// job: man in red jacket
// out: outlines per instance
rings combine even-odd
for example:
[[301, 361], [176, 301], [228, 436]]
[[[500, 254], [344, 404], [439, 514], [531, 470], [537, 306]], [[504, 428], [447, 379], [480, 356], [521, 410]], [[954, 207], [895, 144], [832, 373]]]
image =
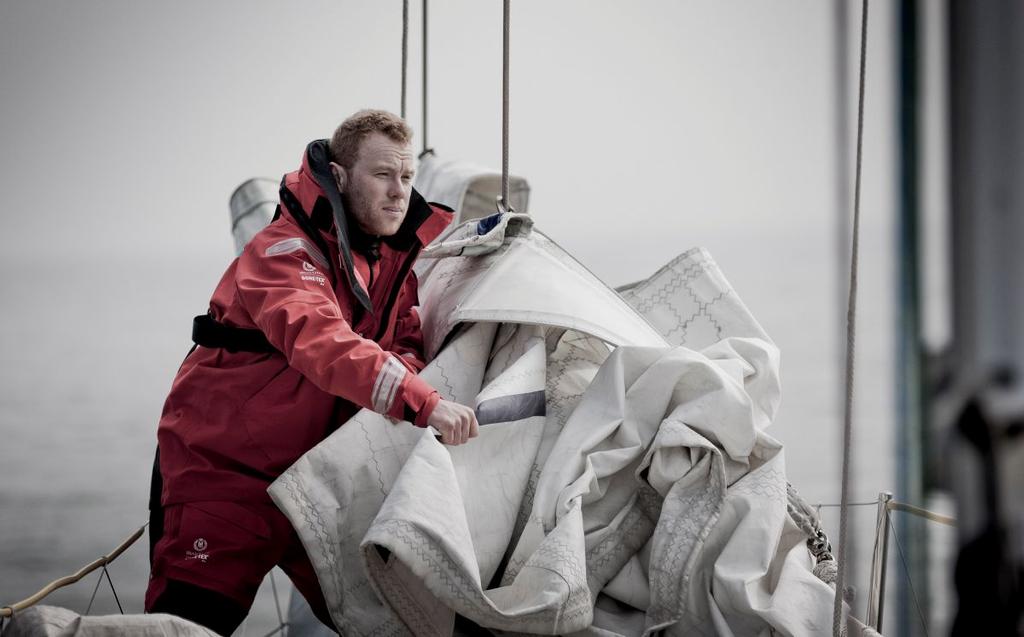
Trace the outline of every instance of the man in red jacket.
[[416, 374], [425, 366], [413, 263], [422, 247], [438, 236], [451, 221], [452, 212], [427, 202], [412, 188], [413, 160], [410, 129], [403, 120], [385, 111], [360, 111], [340, 125], [331, 140], [317, 140], [308, 145], [300, 169], [284, 176], [280, 191], [281, 203], [275, 220], [253, 238], [225, 273], [212, 296], [208, 315], [197, 317], [192, 335], [197, 345], [180, 368], [166, 402], [158, 429], [159, 502], [151, 502], [151, 576], [146, 598], [146, 612], [167, 612], [196, 621], [224, 635], [230, 634], [244, 619], [265, 574], [277, 564], [286, 572], [323, 622], [333, 626], [312, 566], [289, 522], [271, 501], [265, 489], [289, 466], [361, 408], [438, 430], [446, 444], [460, 444], [477, 435], [478, 424], [471, 408], [445, 400]]

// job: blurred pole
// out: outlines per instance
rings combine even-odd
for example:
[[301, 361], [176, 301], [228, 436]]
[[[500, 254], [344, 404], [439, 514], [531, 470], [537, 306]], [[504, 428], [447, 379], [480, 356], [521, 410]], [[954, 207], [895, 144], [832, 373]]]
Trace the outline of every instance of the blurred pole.
[[947, 463], [957, 469], [951, 485], [956, 497], [958, 528], [958, 556], [955, 575], [959, 603], [952, 633], [955, 637], [982, 634], [1005, 637], [1024, 633], [1024, 473], [1020, 468], [1024, 454], [1024, 254], [1024, 117], [1024, 4], [1017, 0], [951, 0], [949, 5], [951, 158], [953, 287], [953, 397], [966, 402], [951, 426]]
[[[924, 393], [922, 367], [924, 353], [921, 314], [919, 204], [919, 102], [918, 35], [919, 13], [917, 0], [901, 0], [898, 6], [899, 52], [898, 64], [899, 160], [899, 206], [897, 230], [898, 304], [896, 320], [897, 428], [896, 450], [897, 500], [919, 506], [924, 505], [924, 450], [926, 446], [922, 423]], [[896, 520], [896, 532], [907, 548], [908, 574], [917, 591], [916, 603], [906, 578], [899, 578], [894, 602], [896, 610], [896, 635], [925, 635], [927, 627], [921, 625], [915, 604], [919, 603], [924, 617], [930, 617], [927, 582], [927, 529], [923, 520], [914, 516], [899, 516]]]

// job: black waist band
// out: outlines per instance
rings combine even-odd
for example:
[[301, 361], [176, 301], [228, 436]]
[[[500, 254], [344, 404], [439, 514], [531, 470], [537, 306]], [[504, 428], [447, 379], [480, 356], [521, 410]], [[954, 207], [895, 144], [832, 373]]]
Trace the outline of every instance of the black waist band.
[[276, 351], [260, 330], [234, 327], [226, 325], [215, 320], [212, 316], [206, 314], [195, 317], [193, 322], [192, 337], [193, 342], [201, 346], [211, 348], [223, 348], [233, 353], [241, 351], [259, 353], [268, 353]]

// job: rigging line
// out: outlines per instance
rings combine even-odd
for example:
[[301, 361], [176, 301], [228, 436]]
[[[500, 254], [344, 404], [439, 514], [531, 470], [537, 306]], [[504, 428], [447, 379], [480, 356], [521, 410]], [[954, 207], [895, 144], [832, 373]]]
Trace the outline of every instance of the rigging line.
[[509, 50], [510, 28], [510, 0], [504, 0], [503, 5], [503, 72], [502, 129], [502, 162], [501, 205], [503, 211], [514, 212], [509, 201]]
[[837, 575], [833, 614], [833, 636], [838, 637], [844, 633], [845, 622], [843, 616], [843, 595], [846, 560], [846, 550], [849, 491], [849, 476], [851, 464], [852, 418], [854, 378], [855, 328], [857, 292], [857, 273], [858, 259], [863, 138], [866, 42], [868, 13], [868, 0], [863, 0], [862, 5], [857, 133], [854, 197], [854, 216], [853, 220], [850, 271], [850, 280], [847, 321], [846, 376], [844, 415], [842, 472], [839, 546], [837, 556]]
[[274, 629], [268, 633], [267, 633], [262, 637], [272, 637], [277, 634], [280, 633], [285, 636], [285, 630], [289, 628], [287, 624], [284, 624]]
[[[864, 507], [871, 506], [875, 507], [879, 504], [876, 502], [858, 502], [856, 503], [847, 503], [846, 506], [851, 507]], [[837, 508], [843, 506], [841, 503], [820, 503], [813, 506], [820, 508]]]
[[105, 575], [121, 615], [125, 615], [121, 604], [107, 567], [104, 565], [102, 569], [103, 575]]
[[[889, 526], [892, 530], [892, 535], [896, 545], [903, 567], [905, 576], [907, 580], [913, 597], [914, 603], [926, 637], [928, 637], [928, 627], [921, 608], [905, 557], [895, 529], [890, 520]], [[888, 518], [890, 514], [887, 508], [885, 514]]]
[[428, 110], [428, 0], [422, 0], [422, 72], [422, 149], [420, 157], [426, 155], [430, 150], [428, 143], [427, 132]]
[[88, 605], [86, 610], [84, 614], [87, 615], [90, 613], [93, 604], [99, 587], [103, 579], [102, 571], [98, 577]]
[[275, 603], [275, 607], [279, 621], [279, 628], [283, 628], [286, 624], [283, 618], [277, 589], [273, 571], [272, 569], [269, 573], [271, 585]]
[[408, 0], [403, 0], [402, 27], [401, 68], [401, 90], [400, 113], [403, 120], [406, 116], [407, 74], [408, 44], [408, 21], [409, 5]]

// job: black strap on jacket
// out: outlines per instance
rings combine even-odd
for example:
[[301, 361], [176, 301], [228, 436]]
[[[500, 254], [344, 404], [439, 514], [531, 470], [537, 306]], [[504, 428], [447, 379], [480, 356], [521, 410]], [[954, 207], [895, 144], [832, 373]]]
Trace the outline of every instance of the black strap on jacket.
[[233, 353], [241, 351], [259, 353], [269, 353], [277, 351], [259, 329], [251, 329], [229, 326], [219, 322], [210, 315], [206, 314], [195, 317], [193, 321], [192, 338], [193, 342], [201, 346], [209, 348], [223, 348]]

